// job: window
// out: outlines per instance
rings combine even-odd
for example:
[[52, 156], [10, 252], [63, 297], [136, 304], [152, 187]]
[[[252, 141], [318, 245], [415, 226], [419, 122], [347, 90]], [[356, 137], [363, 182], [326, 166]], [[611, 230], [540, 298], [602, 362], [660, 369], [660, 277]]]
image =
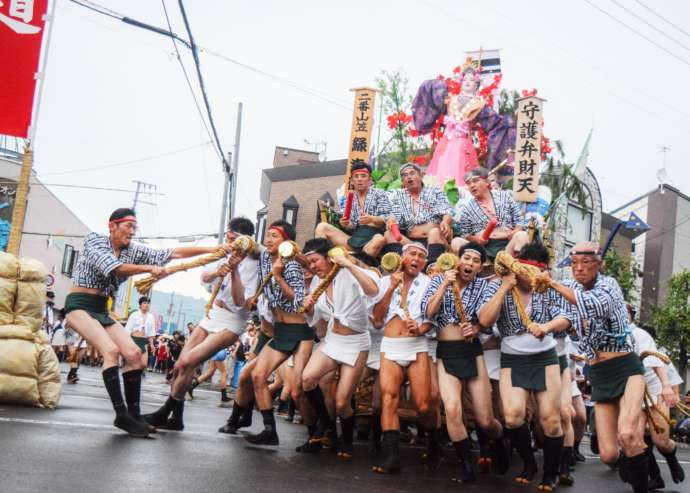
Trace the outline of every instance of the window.
[[296, 227], [297, 219], [297, 215], [299, 207], [299, 203], [297, 201], [294, 196], [290, 196], [283, 204], [283, 214], [282, 218], [294, 227]]
[[257, 221], [255, 234], [256, 236], [255, 238], [257, 242], [262, 243], [264, 238], [266, 228], [267, 214], [267, 206], [257, 212]]
[[63, 256], [62, 267], [61, 272], [68, 277], [71, 277], [72, 272], [75, 261], [75, 252], [74, 247], [68, 244], [64, 247]]
[[333, 198], [330, 193], [326, 192], [317, 200], [315, 227], [322, 222], [321, 209], [321, 205], [327, 208], [334, 206], [335, 202]]

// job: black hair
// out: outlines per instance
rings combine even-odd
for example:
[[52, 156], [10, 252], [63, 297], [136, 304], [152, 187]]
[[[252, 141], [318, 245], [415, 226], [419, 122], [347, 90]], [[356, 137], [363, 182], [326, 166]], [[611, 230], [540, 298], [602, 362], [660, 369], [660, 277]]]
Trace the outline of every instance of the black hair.
[[330, 240], [323, 238], [314, 238], [309, 240], [305, 243], [303, 251], [311, 253], [317, 253], [325, 257], [327, 256], [329, 251], [333, 246], [332, 242]]
[[528, 260], [538, 262], [548, 265], [550, 261], [550, 257], [548, 249], [542, 244], [536, 243], [528, 243], [521, 248], [517, 255], [517, 259]]
[[114, 221], [128, 216], [132, 216], [136, 217], [136, 214], [133, 208], [117, 208], [110, 216], [109, 221]]
[[139, 298], [138, 303], [140, 305], [144, 303], [149, 303], [151, 302], [150, 298], [146, 296], [143, 296]]
[[253, 222], [246, 217], [240, 216], [241, 217], [236, 217], [230, 220], [228, 227], [231, 231], [239, 233], [243, 235], [253, 236], [255, 231]]
[[286, 221], [281, 219], [275, 221], [270, 224], [269, 228], [276, 226], [280, 228], [288, 235], [288, 239], [294, 241], [296, 238], [296, 232], [294, 228], [291, 224]]
[[488, 179], [489, 172], [486, 168], [482, 167], [477, 167], [465, 173], [464, 177], [463, 177], [465, 181], [477, 177], [485, 179]]
[[481, 262], [483, 263], [486, 261], [487, 257], [486, 251], [484, 247], [478, 243], [474, 242], [468, 242], [459, 249], [458, 256], [461, 257], [467, 249], [475, 250], [480, 253]]
[[654, 339], [656, 340], [657, 336], [657, 334], [655, 328], [650, 325], [646, 324], [644, 324], [640, 327], [644, 330]]
[[191, 326], [189, 325], [194, 326], [194, 323], [192, 322], [188, 322], [187, 325], [187, 327]]

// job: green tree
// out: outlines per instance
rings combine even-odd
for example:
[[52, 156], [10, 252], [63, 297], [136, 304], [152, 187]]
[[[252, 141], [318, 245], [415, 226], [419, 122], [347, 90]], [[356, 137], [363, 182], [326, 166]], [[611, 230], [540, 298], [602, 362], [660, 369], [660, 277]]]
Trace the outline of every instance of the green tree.
[[674, 360], [678, 362], [678, 369], [681, 376], [685, 377], [688, 363], [688, 351], [690, 347], [690, 271], [684, 270], [671, 277], [668, 284], [667, 298], [661, 307], [653, 309], [652, 322], [656, 330], [660, 345], [667, 349]]
[[616, 279], [623, 293], [625, 300], [632, 303], [637, 297], [637, 289], [635, 285], [635, 280], [640, 276], [641, 272], [637, 263], [631, 255], [620, 255], [615, 249], [611, 248], [606, 255], [603, 266], [603, 273]]

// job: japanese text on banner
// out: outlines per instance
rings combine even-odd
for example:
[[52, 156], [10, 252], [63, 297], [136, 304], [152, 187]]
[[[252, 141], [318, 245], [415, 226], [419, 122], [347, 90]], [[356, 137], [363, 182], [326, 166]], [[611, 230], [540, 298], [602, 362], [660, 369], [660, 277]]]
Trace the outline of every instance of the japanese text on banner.
[[517, 134], [515, 152], [515, 163], [513, 185], [514, 198], [518, 201], [525, 202], [536, 202], [539, 182], [539, 169], [541, 162], [541, 136], [543, 116], [543, 99], [533, 96], [519, 100], [517, 114]]
[[349, 143], [347, 169], [345, 179], [345, 190], [349, 185], [349, 180], [352, 166], [357, 163], [368, 162], [368, 156], [371, 145], [371, 137], [373, 126], [373, 113], [375, 101], [376, 90], [371, 88], [354, 88], [355, 96], [352, 123], [352, 128]]

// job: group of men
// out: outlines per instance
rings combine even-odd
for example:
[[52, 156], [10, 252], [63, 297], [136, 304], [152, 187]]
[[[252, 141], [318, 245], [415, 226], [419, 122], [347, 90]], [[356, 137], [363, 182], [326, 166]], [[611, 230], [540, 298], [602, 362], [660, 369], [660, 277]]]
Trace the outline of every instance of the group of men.
[[[411, 162], [399, 170], [403, 188], [389, 195], [371, 186], [369, 165], [353, 165], [351, 176], [354, 198], [351, 214], [337, 226], [321, 223], [299, 252], [294, 227], [283, 220], [270, 224], [261, 247], [249, 254], [230, 246], [239, 235], [254, 235], [253, 223], [243, 217], [231, 219], [226, 238], [227, 257], [203, 270], [202, 283], [219, 284], [218, 296], [208, 314], [192, 334], [175, 365], [170, 394], [165, 404], [151, 414], [140, 415], [141, 349], [108, 314], [106, 300], [126, 277], [145, 272], [161, 278], [168, 274], [164, 266], [169, 260], [207, 253], [218, 247], [189, 247], [158, 251], [131, 241], [137, 222], [132, 210], [119, 209], [110, 217], [110, 236], [88, 235], [65, 307], [69, 324], [104, 355], [103, 379], [116, 413], [115, 425], [134, 436], [146, 436], [158, 427], [182, 431], [185, 394], [193, 383], [196, 367], [239, 339], [252, 312], [259, 313], [260, 331], [254, 357], [241, 373], [231, 415], [219, 431], [230, 434], [251, 424], [253, 409], [260, 411], [265, 429], [244, 438], [254, 445], [279, 445], [273, 406], [275, 392], [288, 390], [308, 430], [308, 440], [296, 450], [317, 454], [340, 423], [339, 457], [352, 458], [355, 422], [352, 397], [363, 378], [375, 375], [373, 428], [383, 453], [372, 471], [387, 474], [401, 471], [399, 406], [403, 386], [407, 380], [420, 427], [427, 435], [426, 465], [437, 469], [442, 456], [442, 415], [458, 460], [457, 481], [474, 482], [475, 472], [464, 414], [472, 411], [480, 444], [480, 467], [491, 464], [495, 473], [506, 474], [513, 447], [523, 463], [515, 481], [529, 485], [538, 473], [529, 423], [534, 423], [544, 451], [540, 491], [553, 491], [558, 484], [573, 485], [570, 465], [583, 431], [572, 408], [583, 408], [573, 388], [572, 353], [588, 359], [596, 409], [597, 441], [602, 462], [620, 467], [621, 476], [638, 493], [648, 491], [650, 447], [645, 444], [644, 369], [630, 339], [630, 325], [623, 296], [615, 280], [600, 273], [602, 260], [596, 244], [580, 243], [571, 250], [573, 280], [561, 283], [549, 276], [549, 252], [543, 245], [528, 240], [521, 211], [510, 192], [493, 191], [486, 170], [476, 168], [465, 176], [472, 197], [456, 221], [445, 194], [437, 187], [423, 185], [421, 169]], [[513, 269], [500, 276], [479, 277], [482, 267], [504, 249], [525, 269]], [[675, 444], [664, 436], [654, 442], [668, 460], [674, 481], [682, 481], [683, 472], [675, 457]], [[383, 253], [398, 253], [399, 268], [385, 276], [372, 266]], [[659, 374], [658, 402], [674, 405], [667, 378]], [[436, 260], [449, 251], [456, 266], [442, 272]], [[123, 357], [124, 400], [121, 393], [117, 360]]]

